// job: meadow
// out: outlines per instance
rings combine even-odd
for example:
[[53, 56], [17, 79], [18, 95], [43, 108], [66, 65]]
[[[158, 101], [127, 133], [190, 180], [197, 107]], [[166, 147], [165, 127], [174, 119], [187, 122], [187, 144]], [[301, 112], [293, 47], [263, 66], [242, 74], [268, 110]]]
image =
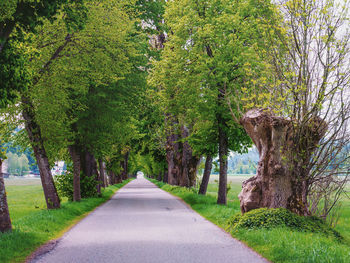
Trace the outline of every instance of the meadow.
[[[350, 262], [350, 200], [344, 196], [342, 204], [339, 221], [335, 228], [344, 238], [341, 242], [333, 237], [318, 233], [295, 231], [285, 227], [281, 227], [268, 229], [247, 229], [231, 232], [232, 236], [240, 240], [266, 258], [272, 262], [297, 262], [303, 263], [307, 262], [318, 263], [328, 262], [341, 263], [346, 263]], [[230, 185], [230, 189], [228, 193], [228, 206], [216, 205], [217, 189], [217, 176], [213, 176], [208, 187], [208, 191], [206, 196], [201, 196], [196, 193], [196, 189], [189, 189], [171, 186], [151, 179], [157, 185], [164, 190], [169, 192], [181, 198], [187, 203], [196, 211], [210, 221], [224, 229], [228, 229], [228, 223], [230, 218], [235, 214], [240, 213], [239, 201], [237, 197], [241, 189], [241, 183], [249, 177], [239, 176], [229, 176], [228, 179]]]
[[110, 199], [115, 192], [131, 180], [127, 180], [120, 184], [111, 186], [103, 190], [101, 197], [83, 199], [77, 203], [69, 202], [63, 198], [61, 205], [61, 209], [53, 210], [46, 210], [46, 205], [40, 180], [36, 179], [19, 179], [9, 180], [5, 179], [6, 188], [11, 219], [13, 226], [13, 231], [9, 233], [0, 234], [0, 263], [15, 262], [23, 262], [33, 252], [42, 245], [51, 240], [59, 238], [66, 231], [98, 206]]

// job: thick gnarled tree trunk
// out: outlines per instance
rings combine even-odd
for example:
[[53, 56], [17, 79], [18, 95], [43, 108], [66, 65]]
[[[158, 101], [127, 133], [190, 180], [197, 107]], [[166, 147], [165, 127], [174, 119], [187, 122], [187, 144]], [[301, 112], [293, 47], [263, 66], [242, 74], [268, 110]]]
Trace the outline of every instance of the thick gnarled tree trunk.
[[179, 183], [177, 161], [179, 149], [179, 142], [176, 142], [179, 140], [179, 136], [174, 133], [166, 137], [168, 138], [167, 139], [166, 152], [166, 157], [168, 165], [168, 171], [167, 182], [171, 185], [178, 185]]
[[2, 160], [0, 160], [0, 232], [4, 232], [11, 231], [12, 229], [8, 206], [6, 194], [4, 181], [2, 171]]
[[206, 158], [205, 166], [202, 180], [198, 194], [200, 194], [205, 195], [207, 191], [207, 188], [209, 181], [212, 168], [212, 163], [213, 159], [212, 156], [208, 155]]
[[185, 138], [189, 136], [189, 130], [185, 127], [181, 127], [181, 136], [174, 132], [167, 137], [167, 144], [166, 148], [168, 169], [168, 173], [167, 180], [169, 184], [174, 185], [178, 185], [186, 187], [191, 187], [195, 185], [196, 175], [200, 158], [193, 155], [193, 152], [188, 142], [180, 142], [179, 140]]
[[60, 200], [56, 189], [51, 171], [47, 154], [45, 149], [44, 144], [39, 125], [36, 122], [35, 117], [34, 108], [29, 98], [25, 96], [21, 96], [23, 107], [22, 115], [25, 121], [25, 126], [30, 142], [32, 146], [39, 170], [44, 193], [48, 209], [54, 209], [60, 207]]
[[[241, 120], [241, 123], [251, 138], [258, 149], [260, 158], [257, 171], [257, 175], [243, 182], [242, 190], [239, 196], [242, 214], [253, 209], [264, 207], [273, 208], [286, 208], [300, 215], [309, 215], [307, 200], [308, 190], [309, 190], [308, 175], [309, 171], [305, 169], [310, 158], [313, 150], [326, 131], [326, 126], [316, 117], [309, 121], [308, 129], [301, 133], [305, 135], [307, 143], [301, 145], [299, 138], [296, 144], [292, 121], [282, 117], [278, 117], [270, 112], [259, 109], [255, 109], [247, 112]], [[319, 128], [314, 129], [315, 125]]]

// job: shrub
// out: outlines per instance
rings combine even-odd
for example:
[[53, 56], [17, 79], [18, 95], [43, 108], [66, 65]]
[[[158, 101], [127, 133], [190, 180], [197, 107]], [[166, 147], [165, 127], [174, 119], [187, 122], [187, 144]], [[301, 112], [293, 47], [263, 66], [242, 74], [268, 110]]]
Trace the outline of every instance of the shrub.
[[323, 233], [326, 235], [334, 236], [338, 239], [342, 239], [341, 235], [336, 231], [329, 226], [321, 219], [313, 216], [311, 217], [306, 217], [297, 215], [284, 208], [271, 209], [267, 208], [260, 208], [248, 212], [242, 215], [241, 214], [237, 214], [230, 218], [228, 222], [228, 229], [234, 231], [244, 228], [249, 229], [264, 228], [268, 229], [280, 227], [286, 227], [290, 228], [294, 230], [305, 232], [312, 232]]
[[[55, 184], [60, 197], [67, 197], [69, 201], [73, 201], [73, 173], [70, 167], [68, 167], [68, 169], [66, 173], [61, 175], [57, 175], [55, 178]], [[80, 178], [81, 196], [82, 198], [86, 198], [93, 197], [97, 196], [97, 186], [100, 182], [96, 181], [94, 177], [88, 177], [82, 173], [81, 174]]]

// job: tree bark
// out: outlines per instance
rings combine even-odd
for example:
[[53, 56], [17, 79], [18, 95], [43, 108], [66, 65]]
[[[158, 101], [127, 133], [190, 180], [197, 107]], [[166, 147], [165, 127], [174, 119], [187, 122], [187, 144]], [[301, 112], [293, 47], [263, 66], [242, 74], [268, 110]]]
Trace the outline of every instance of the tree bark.
[[162, 173], [161, 170], [158, 174], [157, 181], [162, 181]]
[[115, 177], [116, 183], [118, 184], [123, 182], [123, 178], [122, 173], [118, 173]]
[[110, 184], [112, 185], [116, 184], [116, 176], [114, 172], [112, 171], [108, 171], [109, 181]]
[[[175, 130], [171, 130], [169, 135], [167, 136], [166, 153], [168, 168], [168, 172], [167, 179], [165, 176], [165, 179], [169, 184], [174, 185], [178, 185], [186, 187], [190, 187], [195, 185], [196, 175], [197, 170], [200, 159], [199, 157], [193, 155], [193, 151], [187, 141], [184, 142], [180, 142], [180, 139], [184, 139], [189, 136], [189, 132], [188, 127], [182, 126], [180, 136]], [[173, 126], [176, 126], [177, 122], [173, 120]]]
[[[228, 156], [228, 144], [227, 125], [226, 120], [225, 120], [220, 112], [218, 112], [217, 115], [218, 128], [219, 150], [219, 162], [220, 168], [219, 177], [219, 181], [218, 196], [217, 203], [226, 205], [227, 203], [227, 174], [228, 164], [227, 160]], [[222, 100], [224, 100], [224, 96], [220, 91], [218, 98], [219, 109], [222, 105]]]
[[177, 134], [174, 133], [167, 136], [166, 155], [168, 166], [168, 183], [171, 185], [179, 185], [179, 180], [178, 175], [179, 173], [178, 168], [177, 161], [179, 150], [179, 145], [178, 141], [179, 137]]
[[100, 175], [102, 183], [102, 187], [107, 188], [105, 187], [109, 187], [108, 186], [107, 178], [105, 172], [104, 163], [102, 159], [100, 158], [98, 159], [99, 165], [99, 167]]
[[208, 155], [206, 158], [205, 167], [202, 180], [199, 191], [198, 193], [204, 195], [206, 194], [207, 190], [207, 188], [209, 181], [212, 168], [212, 161], [213, 159], [211, 155]]
[[81, 161], [82, 165], [81, 165], [83, 172], [86, 176], [95, 178], [96, 181], [99, 182], [96, 187], [97, 193], [100, 194], [101, 194], [101, 181], [97, 165], [97, 162], [93, 154], [92, 154], [87, 150], [86, 149], [82, 155], [83, 157]]
[[247, 112], [241, 120], [241, 123], [251, 138], [258, 149], [260, 158], [257, 171], [257, 175], [243, 182], [242, 190], [239, 196], [242, 214], [253, 209], [264, 207], [273, 208], [285, 208], [300, 215], [309, 215], [309, 211], [307, 201], [307, 197], [309, 188], [308, 173], [305, 168], [311, 157], [313, 150], [324, 135], [327, 129], [326, 124], [316, 117], [309, 120], [303, 136], [307, 142], [304, 144], [296, 143], [294, 136], [293, 123], [291, 120], [276, 116], [270, 112], [260, 109], [255, 109]]
[[[193, 152], [188, 142], [186, 141], [180, 144], [181, 148], [181, 156], [182, 154], [181, 164], [180, 169], [179, 167], [180, 173], [179, 182], [180, 186], [189, 187], [191, 187], [195, 185], [196, 180], [196, 176], [200, 159], [199, 157], [193, 155]], [[183, 140], [189, 136], [189, 131], [187, 127], [184, 126], [181, 128], [182, 132], [181, 136]]]
[[163, 181], [164, 183], [168, 183], [168, 170], [165, 170], [164, 172]]
[[39, 125], [36, 122], [35, 117], [34, 108], [30, 99], [22, 94], [21, 101], [22, 99], [23, 108], [22, 115], [25, 121], [25, 127], [36, 158], [37, 164], [39, 168], [41, 180], [46, 201], [48, 209], [55, 209], [60, 207], [60, 202], [51, 172], [51, 171], [41, 132]]
[[2, 160], [0, 160], [0, 232], [4, 232], [11, 231], [12, 229], [12, 227], [10, 217], [7, 200], [5, 187], [2, 170]]
[[129, 152], [128, 152], [124, 154], [124, 160], [122, 162], [122, 168], [123, 170], [121, 176], [122, 180], [127, 180], [128, 178], [128, 164], [129, 156]]
[[81, 166], [80, 168], [81, 161], [80, 158], [80, 153], [79, 148], [75, 145], [70, 145], [69, 148], [69, 150], [73, 164], [73, 201], [75, 201], [77, 202], [81, 200], [81, 196], [80, 179]]

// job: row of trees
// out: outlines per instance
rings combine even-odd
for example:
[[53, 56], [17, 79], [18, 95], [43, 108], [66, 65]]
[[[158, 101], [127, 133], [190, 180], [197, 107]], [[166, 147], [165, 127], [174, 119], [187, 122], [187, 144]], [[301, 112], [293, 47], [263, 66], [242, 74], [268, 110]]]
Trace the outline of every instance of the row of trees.
[[[326, 217], [342, 193], [349, 172], [348, 153], [345, 149], [349, 138], [348, 126], [349, 110], [349, 39], [347, 12], [347, 0], [341, 6], [332, 0], [283, 0], [279, 2], [254, 0], [210, 0], [200, 1], [186, 0], [158, 1], [140, 0], [88, 1], [84, 0], [30, 1], [17, 1], [0, 4], [0, 63], [2, 118], [2, 140], [16, 140], [32, 147], [39, 169], [48, 208], [60, 208], [60, 202], [49, 166], [56, 160], [61, 159], [72, 162], [74, 175], [73, 200], [80, 201], [80, 173], [100, 181], [97, 192], [104, 186], [115, 183], [140, 170], [170, 184], [191, 187], [195, 185], [198, 166], [202, 157], [206, 158], [200, 193], [205, 194], [214, 157], [219, 156], [219, 177], [218, 204], [226, 204], [228, 159], [229, 151], [244, 153], [254, 143], [260, 155], [257, 175], [244, 183], [240, 198], [242, 212], [261, 207], [284, 207], [303, 215], [317, 214]], [[11, 229], [3, 181], [0, 181], [0, 231]], [[14, 127], [26, 127], [20, 133], [12, 133]], [[104, 166], [110, 175], [108, 181]]]
[[[166, 181], [173, 184], [192, 186], [195, 180], [194, 173], [200, 156], [207, 156], [206, 168], [211, 169], [212, 156], [219, 155], [220, 171], [218, 204], [226, 204], [227, 161], [228, 151], [244, 152], [254, 143], [260, 155], [257, 175], [243, 183], [243, 189], [239, 196], [242, 213], [261, 207], [283, 207], [302, 215], [314, 214], [326, 218], [341, 196], [349, 174], [349, 155], [347, 148], [349, 141], [349, 73], [349, 38], [348, 1], [339, 2], [330, 0], [314, 1], [232, 1], [199, 1], [181, 0], [168, 2], [165, 10], [166, 42], [156, 45], [163, 48], [160, 60], [152, 61], [153, 67], [147, 80], [151, 88], [149, 96], [161, 111], [163, 122], [163, 132], [161, 146], [165, 147], [168, 170]], [[202, 183], [207, 184], [210, 172], [205, 171]]]
[[[140, 93], [144, 90], [147, 58], [144, 54], [147, 47], [147, 36], [141, 27], [140, 13], [136, 1], [77, 1], [12, 1], [1, 6], [0, 30], [1, 36], [1, 71], [2, 111], [3, 125], [2, 130], [3, 140], [15, 140], [25, 148], [29, 145], [33, 150], [39, 170], [48, 209], [60, 208], [60, 201], [50, 169], [55, 160], [65, 160], [73, 164], [74, 176], [74, 201], [81, 200], [80, 185], [80, 173], [99, 180], [98, 192], [109, 183], [114, 184], [127, 178], [127, 161], [132, 139], [137, 138], [136, 119], [140, 102]], [[12, 228], [7, 207], [3, 181], [1, 185], [0, 230], [5, 231]], [[17, 133], [13, 132], [14, 127], [26, 127]], [[104, 170], [108, 169], [109, 181]]]

